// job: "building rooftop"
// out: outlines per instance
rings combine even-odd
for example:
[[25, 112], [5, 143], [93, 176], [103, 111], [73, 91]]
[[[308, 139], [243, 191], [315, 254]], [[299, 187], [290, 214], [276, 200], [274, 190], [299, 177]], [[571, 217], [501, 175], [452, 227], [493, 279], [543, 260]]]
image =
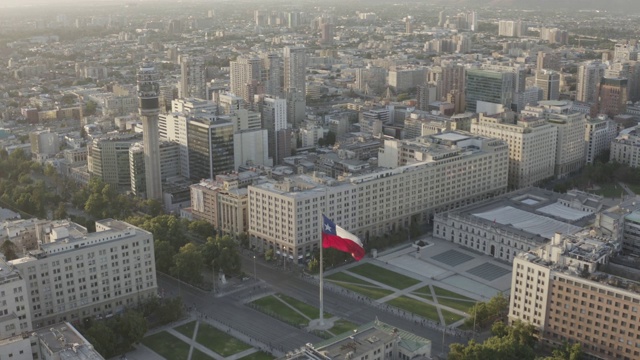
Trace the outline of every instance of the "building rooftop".
[[57, 324], [49, 328], [44, 328], [37, 331], [37, 336], [39, 337], [43, 351], [47, 351], [51, 354], [56, 354], [55, 358], [62, 360], [105, 360], [82, 335], [70, 324], [66, 322]]

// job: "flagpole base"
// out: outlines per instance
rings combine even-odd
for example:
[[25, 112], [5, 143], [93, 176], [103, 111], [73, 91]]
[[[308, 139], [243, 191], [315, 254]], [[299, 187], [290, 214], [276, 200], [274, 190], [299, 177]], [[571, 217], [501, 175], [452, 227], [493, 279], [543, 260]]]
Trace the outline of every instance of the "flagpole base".
[[331, 329], [334, 325], [334, 321], [330, 319], [314, 319], [310, 321], [308, 327], [307, 325], [307, 330], [327, 330]]

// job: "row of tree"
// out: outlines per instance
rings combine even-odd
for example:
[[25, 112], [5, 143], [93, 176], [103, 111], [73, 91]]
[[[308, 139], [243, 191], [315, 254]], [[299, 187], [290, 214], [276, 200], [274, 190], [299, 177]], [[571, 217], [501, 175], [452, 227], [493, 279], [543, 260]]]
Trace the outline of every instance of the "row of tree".
[[465, 327], [470, 328], [475, 326], [482, 327], [504, 315], [508, 311], [509, 303], [508, 298], [501, 293], [498, 293], [487, 302], [476, 303], [468, 312], [471, 316], [465, 320]]
[[126, 221], [152, 233], [154, 237], [155, 258], [157, 270], [198, 286], [202, 285], [203, 279], [202, 272], [207, 268], [230, 275], [236, 275], [240, 273], [239, 243], [230, 236], [216, 236], [216, 229], [206, 221], [191, 221], [171, 215], [161, 215], [153, 217], [147, 215], [130, 217]]
[[515, 322], [512, 326], [508, 326], [499, 321], [492, 326], [492, 336], [480, 344], [474, 340], [469, 341], [467, 345], [456, 343], [450, 345], [450, 351], [448, 355], [448, 360], [466, 360], [499, 359], [538, 360], [579, 360], [582, 354], [580, 343], [572, 344], [565, 343], [561, 348], [553, 350], [550, 356], [536, 356], [543, 350], [536, 348], [537, 342], [533, 325], [518, 321]]
[[131, 308], [120, 314], [108, 319], [99, 320], [88, 318], [81, 324], [76, 324], [78, 329], [105, 359], [124, 354], [130, 350], [133, 345], [140, 342], [150, 327], [166, 324], [178, 320], [183, 317], [183, 306], [180, 298], [166, 299], [153, 298], [135, 308]]
[[627, 165], [616, 162], [608, 161], [609, 153], [607, 152], [599, 157], [593, 164], [586, 164], [577, 176], [560, 183], [554, 184], [554, 190], [560, 192], [566, 192], [568, 189], [575, 188], [586, 190], [597, 184], [609, 184], [618, 182], [622, 182], [631, 185], [640, 185], [640, 169], [631, 167]]

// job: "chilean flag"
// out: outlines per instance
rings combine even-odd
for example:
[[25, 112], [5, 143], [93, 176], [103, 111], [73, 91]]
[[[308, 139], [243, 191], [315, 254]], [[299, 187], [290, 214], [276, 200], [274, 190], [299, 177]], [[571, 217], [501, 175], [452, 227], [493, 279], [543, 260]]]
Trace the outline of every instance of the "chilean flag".
[[339, 226], [336, 225], [323, 214], [322, 243], [323, 248], [333, 248], [341, 251], [350, 253], [355, 260], [358, 261], [364, 257], [365, 253], [362, 243], [358, 237], [345, 230]]

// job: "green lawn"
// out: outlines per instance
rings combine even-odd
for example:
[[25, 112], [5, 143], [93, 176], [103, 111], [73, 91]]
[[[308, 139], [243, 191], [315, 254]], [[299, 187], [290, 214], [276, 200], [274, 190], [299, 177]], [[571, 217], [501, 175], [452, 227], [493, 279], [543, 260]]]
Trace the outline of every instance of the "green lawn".
[[590, 190], [588, 191], [609, 198], [620, 198], [621, 194], [623, 193], [623, 189], [616, 183], [609, 183], [605, 184], [599, 184], [597, 185], [601, 188], [597, 190]]
[[427, 285], [412, 292], [412, 294], [420, 297], [425, 299], [433, 301], [433, 298], [430, 287]]
[[374, 285], [371, 283], [343, 272], [339, 272], [326, 276], [325, 279], [335, 282], [344, 282], [357, 284], [368, 285]]
[[226, 357], [251, 348], [252, 347], [239, 340], [205, 323], [201, 323], [196, 337], [196, 341], [222, 356]]
[[394, 288], [400, 289], [404, 289], [421, 282], [419, 280], [406, 276], [384, 268], [369, 263], [365, 263], [348, 269], [348, 271], [364, 276]]
[[439, 321], [439, 318], [437, 310], [435, 306], [410, 298], [406, 296], [401, 296], [391, 300], [386, 302], [386, 303], [415, 314], [434, 321]]
[[177, 331], [182, 334], [191, 339], [193, 337], [193, 333], [195, 329], [196, 321], [191, 321], [193, 322], [190, 322], [174, 328]]
[[338, 285], [345, 288], [368, 297], [374, 299], [379, 299], [389, 295], [393, 293], [393, 291], [372, 286], [373, 287], [369, 287], [352, 284], [344, 283], [339, 283]]
[[[305, 315], [310, 319], [315, 319], [319, 317], [319, 309], [313, 306], [301, 301], [283, 294], [276, 294], [277, 298], [278, 297]], [[329, 318], [334, 317], [330, 313], [324, 312], [324, 318]]]
[[338, 335], [343, 333], [352, 331], [358, 327], [358, 326], [346, 320], [340, 319], [335, 322], [333, 328], [329, 329], [333, 334]]
[[194, 347], [192, 355], [191, 360], [212, 360], [214, 359], [204, 353], [195, 348]]
[[168, 360], [182, 360], [187, 359], [190, 347], [191, 346], [176, 337], [165, 331], [153, 334], [141, 340], [143, 344], [158, 354]]
[[465, 318], [463, 316], [453, 313], [443, 309], [441, 309], [442, 315], [445, 321], [446, 325], [450, 325], [463, 318]]
[[305, 326], [308, 324], [309, 320], [298, 313], [294, 311], [275, 297], [271, 295], [256, 300], [252, 302], [265, 312], [270, 315], [274, 314], [282, 320], [288, 323], [293, 324], [297, 324]]
[[436, 286], [433, 286], [434, 291], [437, 297], [443, 296], [463, 300], [465, 300], [473, 303], [477, 302], [473, 299], [465, 296], [452, 291], [447, 290]]
[[241, 358], [238, 360], [273, 360], [274, 358], [273, 356], [267, 353], [260, 351], [254, 353]]
[[441, 297], [438, 297], [438, 303], [445, 306], [456, 309], [461, 311], [468, 312], [471, 307], [475, 304], [475, 303], [476, 302], [457, 299], [453, 299]]

